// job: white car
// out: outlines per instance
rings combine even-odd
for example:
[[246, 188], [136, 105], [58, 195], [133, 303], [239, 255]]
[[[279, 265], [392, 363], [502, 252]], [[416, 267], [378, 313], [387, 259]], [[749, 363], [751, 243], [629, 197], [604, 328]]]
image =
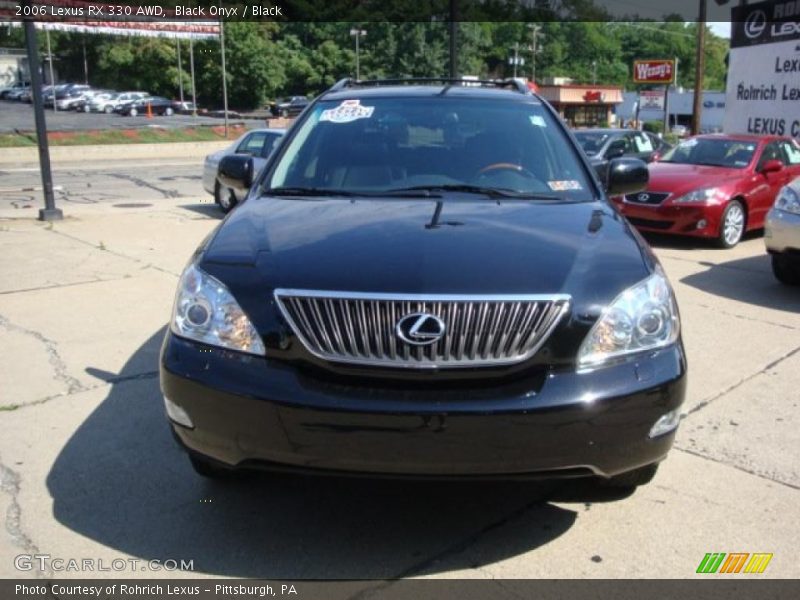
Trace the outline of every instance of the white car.
[[150, 96], [145, 92], [122, 92], [120, 93], [112, 94], [108, 97], [103, 98], [102, 96], [95, 98], [88, 104], [89, 108], [89, 112], [103, 112], [107, 114], [113, 113], [116, 107], [125, 104]]
[[[767, 251], [771, 256], [773, 273], [780, 282], [787, 285], [800, 285], [800, 176], [780, 190], [777, 196], [773, 206], [768, 212], [765, 223], [765, 240]], [[797, 153], [800, 157], [800, 148]]]
[[206, 191], [214, 196], [215, 201], [225, 213], [229, 212], [243, 199], [244, 195], [221, 185], [217, 179], [218, 166], [220, 161], [224, 156], [232, 154], [240, 154], [253, 156], [254, 162], [254, 173], [258, 173], [266, 163], [267, 159], [277, 146], [279, 141], [285, 133], [285, 129], [272, 128], [268, 129], [256, 129], [248, 131], [227, 148], [211, 154], [206, 157], [203, 171], [203, 186]]

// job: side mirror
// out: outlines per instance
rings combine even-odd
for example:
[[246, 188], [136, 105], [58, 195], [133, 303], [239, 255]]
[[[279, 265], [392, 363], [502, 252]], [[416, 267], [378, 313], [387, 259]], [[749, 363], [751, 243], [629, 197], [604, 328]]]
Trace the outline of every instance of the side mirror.
[[609, 160], [621, 157], [625, 154], [625, 147], [624, 143], [615, 143], [617, 142], [611, 144], [605, 154], [605, 158]]
[[253, 183], [254, 169], [253, 159], [249, 156], [243, 155], [229, 155], [223, 157], [219, 163], [217, 176], [219, 180], [224, 186], [241, 191], [247, 191]]
[[657, 162], [659, 161], [661, 157], [660, 153], [657, 151], [651, 154], [649, 158], [648, 162]]
[[618, 158], [611, 161], [608, 168], [607, 189], [607, 193], [612, 196], [625, 195], [639, 192], [646, 189], [649, 179], [649, 174], [646, 163], [640, 159], [632, 158]]
[[759, 170], [764, 174], [777, 172], [783, 170], [784, 166], [780, 160], [776, 159], [772, 159], [765, 162]]

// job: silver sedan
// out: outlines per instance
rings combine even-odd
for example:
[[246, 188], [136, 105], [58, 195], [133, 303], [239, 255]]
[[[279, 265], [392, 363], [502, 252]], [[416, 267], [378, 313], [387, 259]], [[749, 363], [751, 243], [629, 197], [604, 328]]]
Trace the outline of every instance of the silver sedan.
[[237, 203], [243, 199], [244, 194], [238, 194], [233, 189], [222, 186], [217, 179], [218, 164], [225, 155], [237, 154], [250, 155], [254, 160], [254, 172], [258, 173], [265, 165], [268, 157], [277, 146], [279, 141], [285, 133], [285, 129], [271, 128], [273, 129], [256, 129], [248, 131], [227, 148], [211, 154], [206, 157], [203, 171], [203, 186], [206, 191], [214, 196], [215, 201], [225, 213], [233, 209]]
[[800, 176], [781, 189], [773, 206], [768, 213], [765, 224], [765, 240], [768, 253], [771, 254], [773, 271], [777, 279], [781, 282], [788, 285], [800, 285]]

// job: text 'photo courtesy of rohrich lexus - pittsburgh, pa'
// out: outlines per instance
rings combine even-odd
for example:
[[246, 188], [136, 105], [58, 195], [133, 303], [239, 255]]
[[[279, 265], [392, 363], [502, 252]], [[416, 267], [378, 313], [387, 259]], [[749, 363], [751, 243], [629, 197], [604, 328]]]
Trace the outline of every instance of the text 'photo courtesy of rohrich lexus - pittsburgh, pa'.
[[252, 156], [232, 154], [220, 159], [218, 177], [224, 187], [247, 192], [246, 197], [199, 246], [180, 277], [171, 322], [162, 347], [159, 378], [171, 427], [198, 474], [217, 478], [245, 469], [412, 478], [591, 478], [599, 484], [630, 488], [649, 482], [672, 446], [685, 393], [687, 369], [674, 294], [656, 257], [607, 198], [646, 188], [649, 175], [644, 160], [626, 157], [611, 159], [604, 187], [576, 141], [550, 105], [517, 81], [402, 80], [357, 82], [343, 79], [308, 105], [261, 170], [255, 170]]

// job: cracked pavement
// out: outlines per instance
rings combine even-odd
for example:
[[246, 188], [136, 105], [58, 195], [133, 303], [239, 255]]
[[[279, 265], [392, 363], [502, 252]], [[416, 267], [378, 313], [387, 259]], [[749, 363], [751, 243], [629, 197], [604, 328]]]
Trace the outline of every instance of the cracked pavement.
[[[41, 201], [34, 191], [20, 204], [20, 194], [0, 194], [0, 436], [0, 577], [49, 577], [54, 573], [14, 570], [14, 555], [42, 553], [64, 558], [193, 559], [196, 575], [280, 578], [379, 578], [692, 577], [705, 552], [774, 552], [774, 557], [763, 577], [800, 578], [795, 539], [800, 535], [800, 422], [800, 294], [774, 281], [761, 237], [750, 237], [734, 250], [723, 251], [690, 241], [651, 238], [678, 295], [689, 365], [689, 389], [676, 445], [653, 482], [630, 495], [619, 495], [580, 483], [432, 483], [265, 476], [219, 485], [196, 478], [169, 435], [158, 388], [157, 357], [178, 276], [195, 245], [217, 224], [220, 216], [200, 187], [200, 163], [137, 161], [126, 164], [57, 167], [55, 177], [66, 219], [51, 226], [33, 220]], [[38, 172], [21, 168], [4, 174], [4, 185], [38, 185]], [[150, 572], [104, 572], [103, 577], [143, 577]]]

